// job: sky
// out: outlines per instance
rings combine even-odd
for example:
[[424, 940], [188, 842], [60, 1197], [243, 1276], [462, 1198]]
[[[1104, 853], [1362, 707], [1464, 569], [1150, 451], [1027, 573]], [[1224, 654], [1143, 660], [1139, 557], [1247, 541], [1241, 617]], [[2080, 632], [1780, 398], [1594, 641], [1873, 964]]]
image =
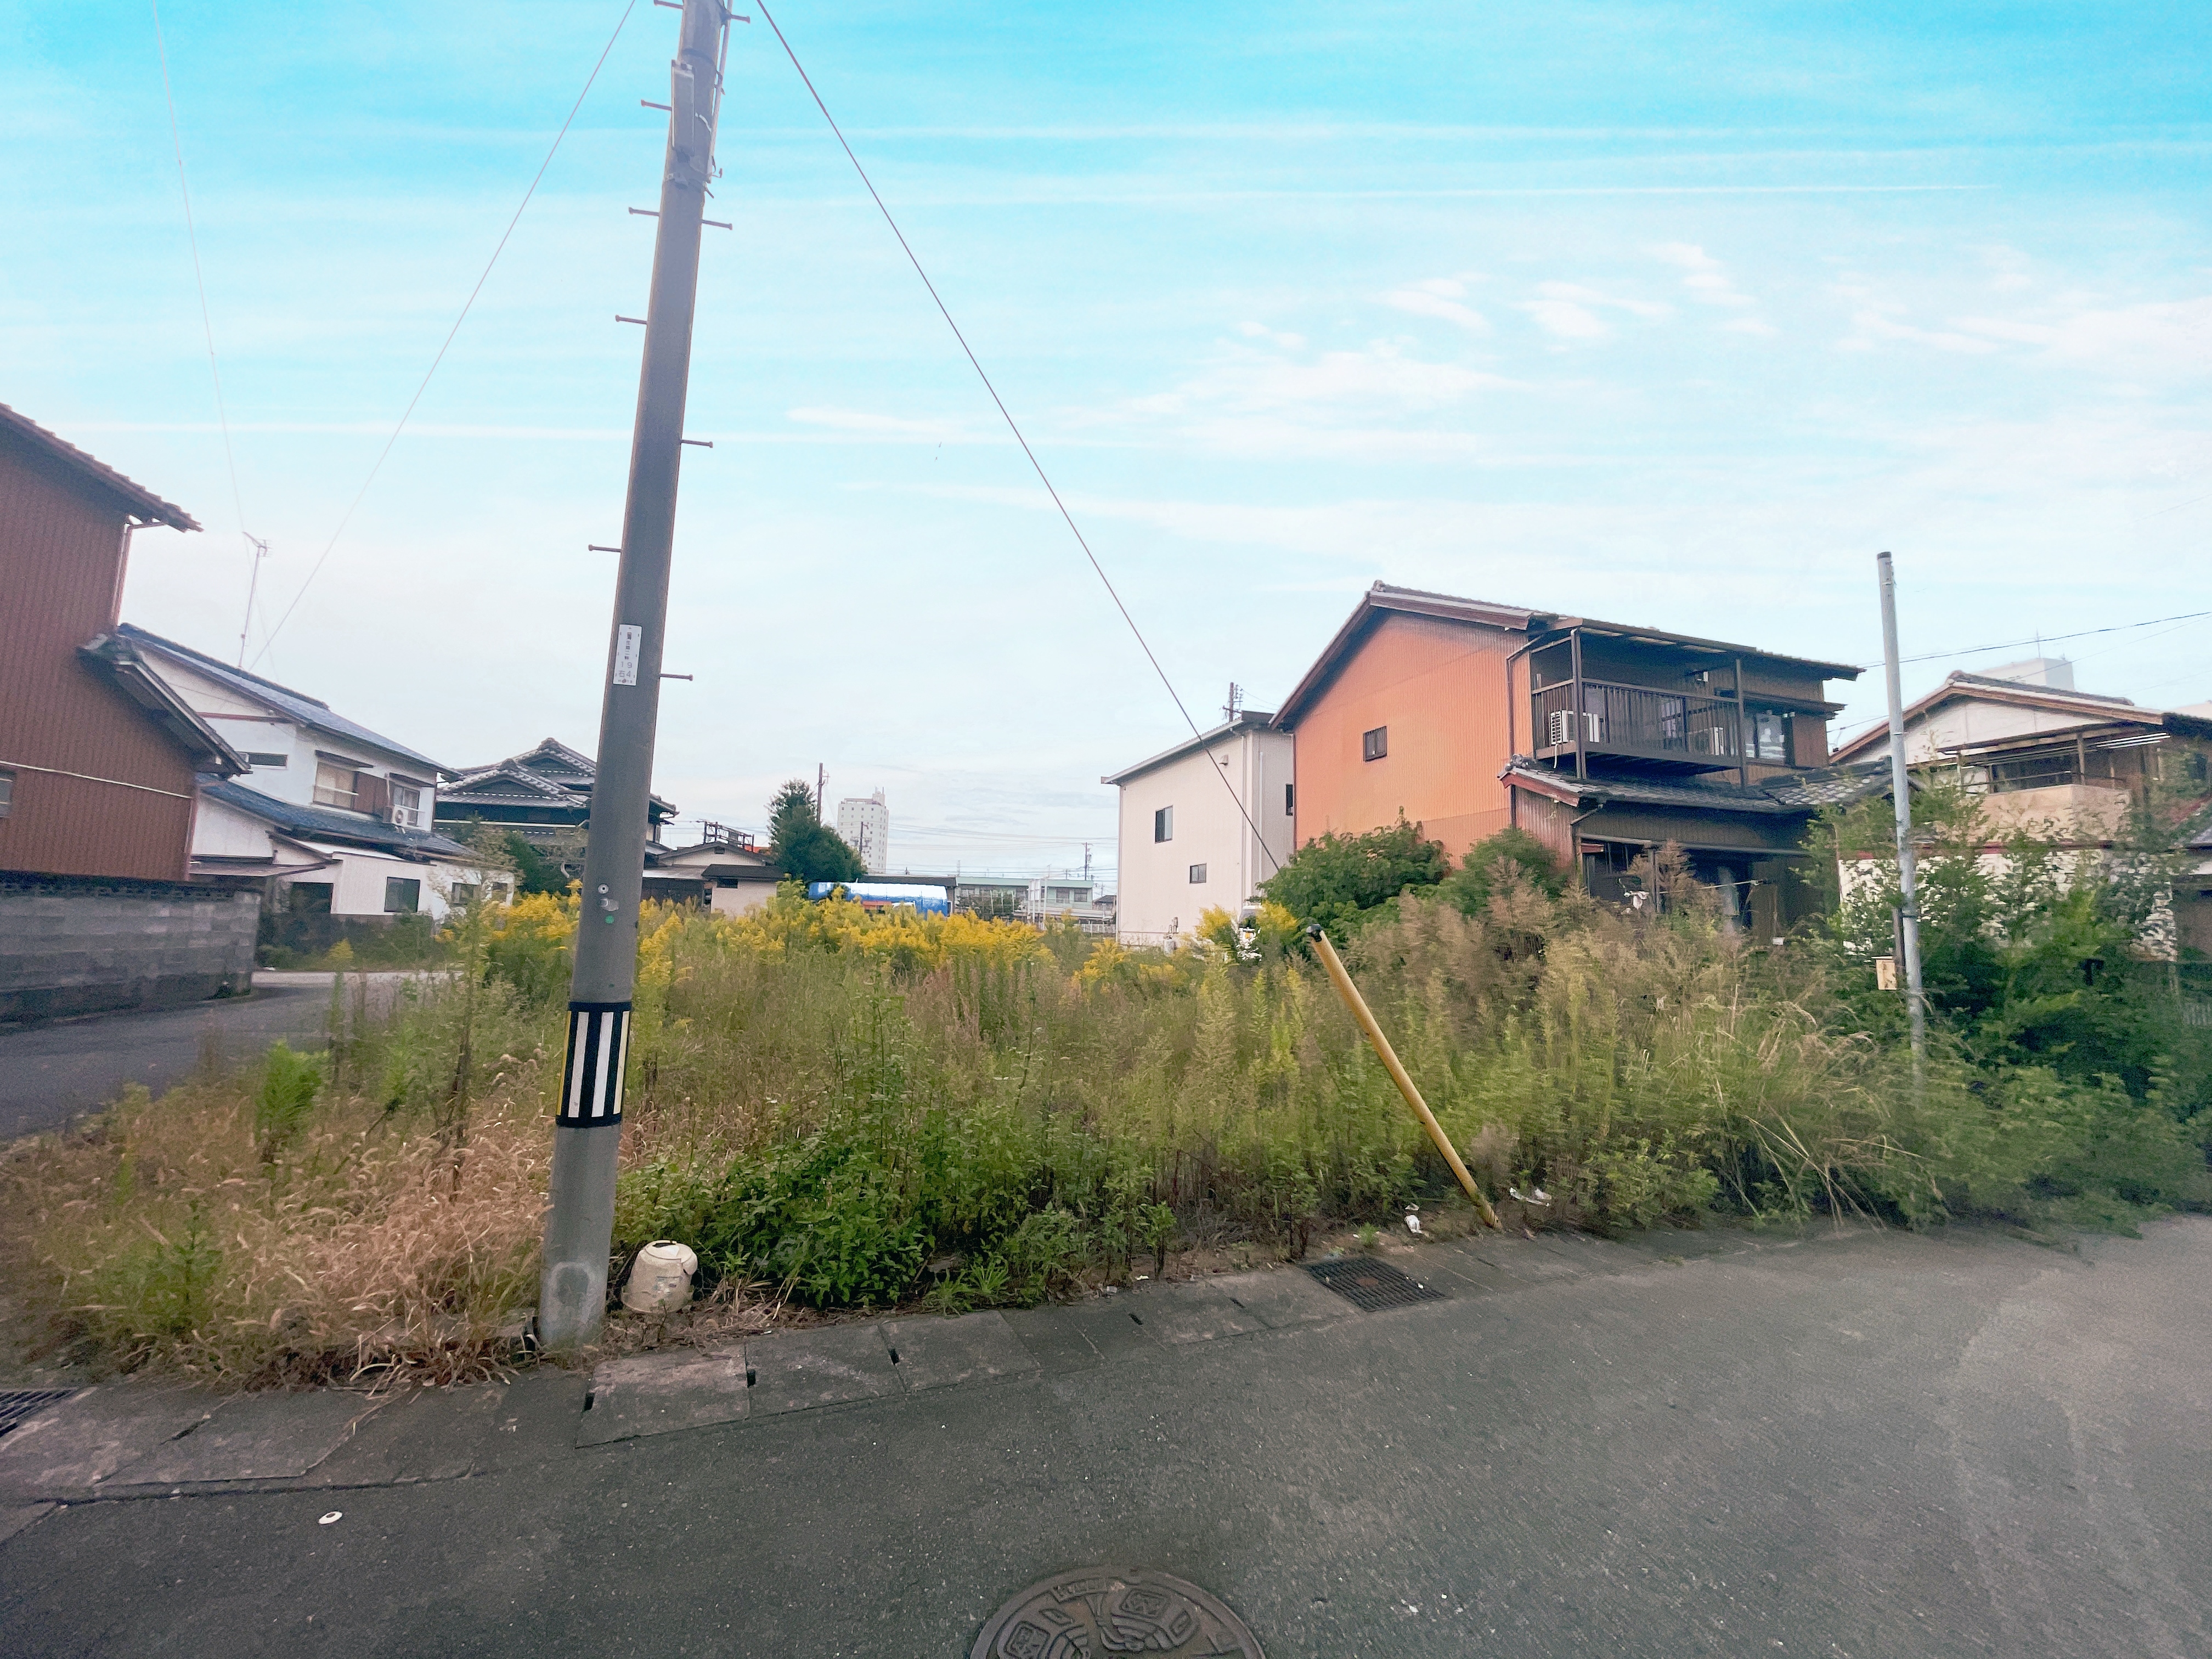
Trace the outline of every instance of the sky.
[[[1273, 708], [1376, 580], [1871, 665], [1881, 654], [1874, 553], [1895, 551], [1908, 691], [2045, 649], [2075, 658], [2080, 687], [2167, 706], [2212, 699], [2212, 619], [2136, 626], [2212, 606], [2212, 9], [2162, 4], [1829, 4], [921, 5], [780, 0], [775, 14], [1194, 717], [1215, 721], [1231, 681]], [[372, 470], [619, 21], [627, 0], [442, 5], [168, 0], [160, 11], [234, 467], [226, 456], [149, 5], [0, 3], [0, 398], [194, 513], [204, 533], [137, 536], [124, 613], [158, 634], [250, 663], [453, 767], [484, 763], [551, 737], [593, 749], [614, 569], [629, 446], [643, 307], [659, 173], [676, 13], [640, 0], [389, 459]], [[757, 826], [778, 782], [827, 768], [829, 799], [885, 790], [895, 869], [1113, 868], [1114, 771], [1188, 730], [758, 14], [732, 30], [714, 212], [702, 258], [688, 430], [672, 605], [665, 693], [655, 782], [684, 817]], [[1881, 716], [1880, 672], [1839, 686], [1838, 738]], [[250, 625], [246, 531], [270, 544]]]

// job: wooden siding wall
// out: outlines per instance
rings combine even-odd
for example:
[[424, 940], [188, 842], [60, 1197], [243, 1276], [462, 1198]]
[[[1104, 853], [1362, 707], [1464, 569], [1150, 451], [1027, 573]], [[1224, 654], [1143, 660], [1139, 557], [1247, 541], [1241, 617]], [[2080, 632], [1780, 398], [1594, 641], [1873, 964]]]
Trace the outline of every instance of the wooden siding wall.
[[181, 880], [187, 875], [194, 778], [190, 763], [149, 719], [83, 665], [76, 649], [117, 624], [124, 572], [122, 504], [59, 464], [0, 434], [0, 765], [47, 768], [144, 787], [134, 789], [26, 769], [17, 770], [11, 814], [0, 821], [0, 868], [46, 873]]
[[[1297, 724], [1296, 834], [1301, 844], [1326, 832], [1359, 833], [1393, 823], [1401, 811], [1455, 857], [1507, 824], [1505, 789], [1497, 776], [1509, 757], [1504, 660], [1522, 636], [1486, 626], [1385, 611]], [[1389, 727], [1389, 754], [1378, 762], [1363, 760], [1362, 734], [1377, 726]]]

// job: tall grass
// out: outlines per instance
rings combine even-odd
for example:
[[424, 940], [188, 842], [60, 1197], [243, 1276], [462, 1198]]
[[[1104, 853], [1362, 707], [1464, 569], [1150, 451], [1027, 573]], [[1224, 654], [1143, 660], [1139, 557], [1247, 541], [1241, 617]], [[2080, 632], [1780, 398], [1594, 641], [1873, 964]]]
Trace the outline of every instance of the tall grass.
[[[1242, 1241], [1296, 1255], [1319, 1228], [1386, 1218], [1409, 1203], [1450, 1202], [1451, 1182], [1282, 915], [1247, 943], [1217, 921], [1211, 941], [1169, 958], [1006, 922], [891, 917], [786, 897], [743, 920], [655, 908], [643, 935], [616, 1237], [618, 1257], [657, 1237], [690, 1243], [708, 1285], [750, 1282], [819, 1306], [883, 1306], [918, 1297], [945, 1310], [1044, 1297], [1078, 1274], [1122, 1277], [1182, 1243]], [[1942, 1047], [1917, 1091], [1893, 1048], [1842, 1019], [1819, 951], [1749, 950], [1688, 884], [1664, 915], [1614, 911], [1573, 891], [1553, 896], [1507, 874], [1473, 916], [1439, 899], [1401, 898], [1350, 945], [1353, 969], [1452, 1139], [1492, 1191], [1545, 1189], [1529, 1217], [1607, 1231], [1696, 1218], [1715, 1208], [1763, 1218], [1865, 1212], [1920, 1224], [1963, 1214], [2097, 1224], [2211, 1196], [2196, 1129], [2159, 1103], [2037, 1072], [1992, 1075]], [[495, 1333], [532, 1301], [574, 905], [533, 896], [458, 931], [455, 975], [422, 985], [386, 1020], [334, 994], [332, 1042], [313, 1075], [281, 1048], [252, 1073], [125, 1102], [88, 1128], [9, 1149], [0, 1254], [53, 1339], [122, 1366], [156, 1364], [238, 1379], [352, 1376], [386, 1367], [453, 1376], [485, 1364]]]

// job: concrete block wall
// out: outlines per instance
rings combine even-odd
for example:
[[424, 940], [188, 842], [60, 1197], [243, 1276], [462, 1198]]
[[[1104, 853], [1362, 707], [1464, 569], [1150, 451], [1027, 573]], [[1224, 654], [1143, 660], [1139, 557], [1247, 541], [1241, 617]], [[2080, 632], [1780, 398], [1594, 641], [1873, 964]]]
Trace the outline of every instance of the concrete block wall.
[[260, 903], [258, 884], [215, 884], [0, 873], [0, 1023], [21, 1023], [113, 1010], [175, 1006], [250, 989]]

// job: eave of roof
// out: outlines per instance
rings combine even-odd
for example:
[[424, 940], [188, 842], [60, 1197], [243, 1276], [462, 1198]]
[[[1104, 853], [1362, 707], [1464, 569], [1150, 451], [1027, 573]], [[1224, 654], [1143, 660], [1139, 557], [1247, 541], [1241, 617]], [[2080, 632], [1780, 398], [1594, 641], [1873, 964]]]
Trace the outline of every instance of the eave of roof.
[[198, 781], [202, 793], [303, 840], [340, 842], [421, 857], [473, 859], [476, 855], [466, 846], [435, 832], [407, 830], [367, 816], [282, 801], [233, 782], [204, 774]]
[[[1914, 720], [1949, 702], [1970, 699], [2084, 716], [2087, 722], [2100, 720], [2128, 724], [2160, 726], [2175, 719], [2212, 728], [2212, 723], [2195, 722], [2195, 716], [2176, 715], [2136, 705], [2126, 698], [2062, 690], [1952, 671], [1943, 682], [1905, 707], [1900, 717], [1908, 732]], [[1836, 746], [1831, 758], [1841, 762], [1887, 734], [1887, 717]], [[2168, 726], [2196, 736], [2188, 727]]]
[[1231, 720], [1201, 732], [1148, 758], [1100, 779], [1103, 784], [1117, 786], [1226, 738], [1275, 728], [1275, 715], [1263, 711], [1244, 710]]
[[1674, 784], [1649, 779], [1612, 777], [1578, 778], [1519, 756], [1498, 774], [1500, 780], [1565, 803], [1603, 805], [1613, 802], [1763, 816], [1810, 814], [1826, 805], [1845, 805], [1883, 787], [1887, 781], [1886, 767], [1831, 767], [1772, 776], [1754, 784]]
[[185, 753], [197, 770], [234, 777], [249, 770], [249, 763], [160, 677], [147, 665], [131, 642], [112, 634], [100, 635], [79, 648], [80, 658], [94, 671], [143, 710]]
[[1431, 617], [1524, 634], [1534, 638], [1579, 629], [1646, 644], [1662, 645], [1701, 654], [1815, 670], [1824, 678], [1855, 679], [1862, 671], [1858, 665], [1826, 662], [1786, 655], [1749, 646], [1583, 617], [1577, 617], [1396, 586], [1378, 580], [1363, 594], [1356, 608], [1281, 705], [1275, 721], [1285, 729], [1291, 729], [1331, 680], [1381, 615], [1392, 612]]
[[238, 695], [250, 698], [310, 728], [346, 742], [373, 747], [429, 769], [438, 779], [452, 775], [452, 769], [334, 713], [327, 703], [131, 624], [125, 623], [117, 631], [141, 647], [149, 647], [215, 680]]
[[162, 524], [182, 532], [198, 532], [203, 527], [184, 510], [165, 500], [6, 404], [0, 404], [0, 431], [12, 434], [29, 448], [53, 459], [125, 502], [131, 515], [148, 524]]

